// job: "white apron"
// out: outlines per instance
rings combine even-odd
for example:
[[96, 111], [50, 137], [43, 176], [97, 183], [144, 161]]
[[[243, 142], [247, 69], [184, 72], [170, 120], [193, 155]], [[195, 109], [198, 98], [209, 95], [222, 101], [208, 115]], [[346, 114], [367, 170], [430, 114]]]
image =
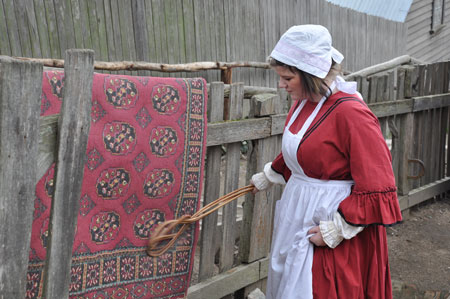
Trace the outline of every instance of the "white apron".
[[[291, 170], [292, 174], [285, 187], [282, 197], [276, 204], [274, 223], [274, 227], [267, 286], [266, 299], [289, 299], [296, 298], [313, 299], [312, 286], [312, 267], [314, 246], [309, 240], [308, 229], [318, 225], [321, 220], [332, 220], [334, 214], [337, 210], [339, 203], [350, 194], [353, 181], [323, 180], [307, 177], [303, 171], [297, 160], [297, 149], [306, 131], [313, 121], [326, 99], [323, 97], [298, 133], [293, 135], [289, 130], [289, 128], [307, 101], [303, 101], [293, 114], [284, 131], [282, 142], [282, 152], [286, 164]], [[317, 155], [322, 154], [317, 151]]]

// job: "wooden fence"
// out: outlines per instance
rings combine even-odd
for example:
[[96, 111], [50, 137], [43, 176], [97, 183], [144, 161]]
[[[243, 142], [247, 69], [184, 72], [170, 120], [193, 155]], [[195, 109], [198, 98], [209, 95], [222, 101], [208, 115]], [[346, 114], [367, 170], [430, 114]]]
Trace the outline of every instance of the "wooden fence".
[[[345, 55], [344, 68], [352, 72], [406, 53], [406, 24], [387, 20], [337, 6], [323, 0], [245, 0], [94, 0], [1, 0], [0, 5], [0, 55], [42, 58], [63, 58], [65, 49], [80, 48], [94, 49], [96, 60], [105, 61], [141, 61], [173, 64], [200, 61], [264, 61], [283, 32], [293, 25], [304, 24], [321, 24], [330, 29], [335, 47]], [[258, 69], [242, 69], [234, 73], [234, 81], [256, 86], [267, 86], [274, 83], [274, 73]], [[209, 81], [219, 80], [221, 74], [216, 70], [198, 73]], [[161, 76], [161, 72], [151, 74]]]
[[[52, 156], [65, 155], [65, 165], [60, 165], [54, 201], [74, 206], [79, 198], [80, 187], [65, 182], [82, 168], [79, 155], [84, 155], [86, 144], [82, 137], [75, 139], [79, 142], [71, 145], [66, 135], [70, 127], [71, 134], [86, 135], [88, 125], [84, 117], [88, 112], [73, 113], [70, 107], [87, 106], [94, 63], [92, 51], [67, 51], [65, 61], [66, 76], [64, 102], [80, 101], [80, 105], [63, 105], [59, 120], [47, 118], [38, 119], [43, 65], [0, 57], [0, 115], [2, 123], [0, 129], [0, 234], [2, 241], [0, 248], [0, 298], [24, 298], [34, 198], [34, 188], [39, 172], [38, 162], [49, 158], [48, 148], [44, 150], [44, 139], [56, 143], [56, 130], [60, 136], [58, 150]], [[416, 204], [450, 190], [450, 174], [448, 144], [450, 93], [450, 61], [426, 65], [405, 65], [375, 73], [355, 74], [350, 77], [360, 83], [360, 90], [372, 111], [379, 117], [384, 134], [390, 144], [401, 209], [406, 210]], [[239, 83], [210, 82], [209, 90], [207, 152], [203, 204], [207, 204], [222, 195], [248, 183], [250, 176], [259, 170], [279, 152], [281, 135], [290, 101], [285, 92], [272, 88], [260, 88]], [[228, 205], [219, 213], [214, 213], [203, 220], [195, 271], [187, 298], [226, 298], [234, 294], [235, 298], [242, 298], [256, 286], [264, 290], [267, 273], [274, 204], [281, 194], [280, 186]], [[64, 293], [70, 279], [69, 266], [76, 216], [61, 207], [55, 207], [51, 217], [53, 222], [59, 221], [58, 232], [52, 232], [46, 265], [49, 299]], [[223, 121], [224, 110], [228, 110], [230, 121]], [[243, 141], [247, 142], [248, 150], [243, 150]], [[68, 153], [65, 144], [74, 149]], [[422, 171], [424, 176], [414, 179]], [[41, 138], [38, 130], [40, 124]]]
[[[449, 88], [450, 72], [450, 61], [424, 65], [404, 65], [377, 72], [364, 71], [346, 78], [358, 82], [360, 91], [371, 109], [379, 119], [383, 134], [390, 145], [401, 210], [407, 213], [412, 206], [450, 190], [450, 173], [448, 143], [450, 92]], [[267, 89], [261, 91], [238, 83], [229, 85], [210, 83], [210, 109], [218, 114], [211, 117], [208, 128], [205, 203], [221, 195], [218, 189], [222, 178], [226, 192], [238, 187], [237, 170], [240, 142], [245, 139], [251, 144], [247, 156], [243, 182], [248, 182], [252, 174], [263, 169], [264, 164], [274, 158], [280, 151], [280, 141], [289, 101], [285, 93], [275, 89], [268, 93]], [[246, 198], [243, 204], [242, 220], [236, 219], [237, 206], [231, 206], [222, 214], [221, 225], [217, 226], [217, 214], [205, 219], [201, 234], [199, 264], [199, 282], [190, 287], [188, 298], [221, 298], [233, 293], [238, 298], [244, 298], [255, 286], [264, 289], [268, 265], [274, 203], [280, 196], [281, 191], [279, 187]], [[224, 95], [231, 97], [231, 109], [235, 109], [236, 116], [242, 116], [242, 106], [248, 99], [250, 103], [249, 118], [228, 122], [220, 122]], [[224, 169], [217, 169], [220, 162], [220, 152], [223, 145], [227, 147]], [[220, 171], [224, 172], [226, 177], [220, 177]], [[234, 240], [231, 231], [235, 229]]]

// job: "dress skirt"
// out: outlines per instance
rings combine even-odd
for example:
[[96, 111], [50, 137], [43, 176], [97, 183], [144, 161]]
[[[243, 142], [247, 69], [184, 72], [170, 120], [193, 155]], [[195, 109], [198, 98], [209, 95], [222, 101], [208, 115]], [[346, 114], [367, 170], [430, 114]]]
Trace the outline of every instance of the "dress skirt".
[[385, 226], [374, 225], [367, 227], [352, 239], [342, 241], [334, 250], [328, 247], [314, 247], [314, 254], [312, 271], [313, 275], [313, 299], [336, 299], [340, 298], [357, 299], [392, 299], [392, 291], [389, 266], [388, 261], [388, 253], [386, 231]]

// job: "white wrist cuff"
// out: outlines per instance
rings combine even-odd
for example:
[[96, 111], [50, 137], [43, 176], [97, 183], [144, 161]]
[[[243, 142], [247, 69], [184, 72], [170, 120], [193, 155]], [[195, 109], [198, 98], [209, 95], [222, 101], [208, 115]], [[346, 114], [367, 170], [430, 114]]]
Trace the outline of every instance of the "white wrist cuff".
[[364, 229], [364, 227], [360, 227], [349, 225], [342, 217], [338, 212], [335, 212], [334, 216], [332, 221], [321, 221], [319, 226], [323, 237], [324, 242], [331, 248], [334, 248], [341, 243], [343, 239], [351, 239]]
[[265, 190], [271, 186], [272, 184], [267, 178], [264, 172], [260, 172], [258, 173], [257, 173], [252, 176], [251, 181], [256, 188], [260, 191]]
[[266, 176], [269, 181], [275, 184], [286, 184], [286, 181], [285, 181], [283, 176], [280, 174], [274, 171], [271, 166], [272, 166], [272, 162], [268, 162], [270, 163], [265, 164], [264, 168], [264, 172]]

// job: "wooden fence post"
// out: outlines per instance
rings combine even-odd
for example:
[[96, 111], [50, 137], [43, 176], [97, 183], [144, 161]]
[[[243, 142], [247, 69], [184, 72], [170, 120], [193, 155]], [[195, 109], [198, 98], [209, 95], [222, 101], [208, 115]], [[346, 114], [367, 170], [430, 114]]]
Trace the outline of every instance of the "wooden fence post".
[[26, 279], [29, 256], [31, 231], [33, 218], [37, 169], [40, 103], [43, 65], [39, 63], [24, 62], [0, 56], [0, 211], [0, 298], [25, 298], [26, 286]]
[[413, 133], [414, 117], [413, 113], [407, 113], [399, 116], [400, 118], [399, 141], [398, 143], [399, 161], [399, 167], [397, 187], [398, 187], [398, 195], [408, 195], [410, 188], [408, 176], [409, 174], [409, 162], [411, 151], [411, 147], [414, 138]]
[[[214, 263], [217, 225], [217, 211], [202, 219], [201, 238], [201, 243], [200, 248], [201, 250], [199, 266], [199, 281], [202, 281], [214, 275]], [[203, 204], [205, 206], [220, 197], [220, 174], [221, 156], [222, 150], [220, 145], [207, 148], [205, 183], [205, 190]], [[224, 86], [223, 82], [212, 82], [210, 88], [210, 93], [208, 106], [209, 118], [209, 122], [217, 122], [223, 120], [224, 94]]]
[[[273, 194], [276, 193], [275, 188], [271, 188], [266, 191], [257, 193], [254, 197], [251, 195], [247, 196], [244, 206], [243, 225], [240, 241], [240, 250], [241, 262], [250, 263], [267, 256], [270, 249], [270, 245], [271, 227], [272, 225], [271, 220], [274, 198]], [[279, 151], [278, 136], [272, 136], [254, 142], [253, 150], [249, 158], [249, 163], [247, 171], [250, 178], [252, 174], [263, 170], [265, 164], [271, 161]], [[252, 102], [251, 106], [254, 111], [250, 113], [259, 116], [268, 116], [278, 114], [280, 109], [280, 99], [279, 95], [274, 95], [260, 94], [252, 97]]]
[[[230, 68], [226, 68], [228, 69], [221, 70], [221, 81], [225, 84], [231, 84], [232, 82], [232, 69]], [[229, 120], [230, 118], [230, 98], [228, 97], [224, 97], [223, 102], [224, 102], [223, 115], [223, 119], [225, 120]]]
[[[220, 260], [219, 264], [220, 272], [226, 271], [232, 268], [234, 259], [235, 235], [236, 224], [237, 202], [234, 201], [223, 207], [222, 223], [223, 233], [222, 243], [220, 253]], [[227, 149], [226, 168], [224, 190], [225, 194], [230, 192], [238, 188], [239, 182], [240, 153], [241, 143], [239, 142], [227, 144]], [[244, 94], [244, 87], [243, 83], [235, 83], [230, 86], [230, 120], [242, 119], [242, 106]]]
[[47, 260], [44, 272], [44, 298], [51, 299], [68, 298], [69, 294], [71, 258], [77, 220], [88, 137], [90, 121], [94, 55], [93, 50], [67, 50], [65, 57], [65, 87], [58, 128], [58, 146], [55, 173], [55, 190], [50, 218], [49, 231], [49, 243], [47, 253]]
[[[241, 262], [250, 263], [259, 259], [266, 257], [270, 249], [270, 245], [272, 222], [271, 222], [274, 199], [272, 195], [276, 191], [273, 187], [265, 192], [259, 192], [252, 198], [246, 198], [244, 207], [243, 226], [240, 242], [240, 246]], [[265, 164], [273, 159], [278, 148], [278, 136], [272, 136], [256, 142], [253, 150], [254, 152], [252, 160], [255, 160], [256, 164], [254, 168], [254, 173], [263, 170]]]

